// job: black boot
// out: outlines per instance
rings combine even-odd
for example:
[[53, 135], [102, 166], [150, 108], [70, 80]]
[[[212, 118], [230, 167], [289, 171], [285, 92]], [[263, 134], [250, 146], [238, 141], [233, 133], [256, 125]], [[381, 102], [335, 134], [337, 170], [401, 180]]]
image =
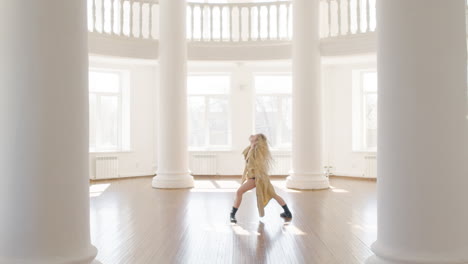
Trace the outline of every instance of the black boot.
[[236, 211], [237, 213], [238, 208], [232, 207], [232, 210], [230, 214], [230, 219], [231, 223], [237, 223], [237, 221], [235, 217]]
[[284, 210], [284, 212], [280, 214], [281, 217], [286, 218], [292, 218], [292, 214], [289, 209], [287, 205], [285, 204], [286, 205], [282, 206]]

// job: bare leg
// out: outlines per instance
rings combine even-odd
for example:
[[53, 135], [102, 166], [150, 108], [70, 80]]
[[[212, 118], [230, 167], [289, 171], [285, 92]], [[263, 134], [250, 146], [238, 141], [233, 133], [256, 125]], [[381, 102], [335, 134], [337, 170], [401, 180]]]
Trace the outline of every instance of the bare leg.
[[272, 197], [280, 204], [278, 205], [282, 206], [286, 205], [286, 203], [282, 197], [278, 195], [274, 196], [276, 197]]
[[254, 179], [248, 179], [244, 184], [240, 186], [236, 193], [236, 196], [233, 207], [238, 208], [239, 208], [240, 205], [242, 201], [242, 197], [244, 193], [256, 187]]

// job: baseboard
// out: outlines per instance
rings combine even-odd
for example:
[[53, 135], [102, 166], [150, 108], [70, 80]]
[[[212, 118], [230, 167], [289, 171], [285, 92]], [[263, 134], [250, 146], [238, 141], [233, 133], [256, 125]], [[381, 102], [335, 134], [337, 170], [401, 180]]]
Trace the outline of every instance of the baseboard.
[[349, 179], [356, 180], [371, 181], [375, 181], [378, 179], [374, 178], [370, 178], [362, 176], [354, 176], [342, 175], [338, 175], [332, 174], [331, 173], [330, 178], [334, 178]]

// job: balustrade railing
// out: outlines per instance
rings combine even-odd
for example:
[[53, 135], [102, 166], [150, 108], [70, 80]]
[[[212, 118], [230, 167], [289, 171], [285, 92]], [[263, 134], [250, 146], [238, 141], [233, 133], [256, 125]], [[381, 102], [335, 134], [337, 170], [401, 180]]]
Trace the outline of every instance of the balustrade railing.
[[88, 31], [108, 35], [134, 38], [151, 39], [157, 39], [159, 31], [158, 26], [159, 6], [157, 0], [88, 0]]
[[[292, 6], [290, 0], [264, 3], [228, 3], [224, 4], [202, 3], [187, 3], [187, 41], [222, 42], [277, 41], [290, 40], [292, 36]], [[157, 0], [88, 0], [88, 31], [110, 36], [147, 39], [159, 39], [159, 6]]]
[[273, 41], [290, 40], [292, 36], [292, 5], [290, 1], [276, 1], [278, 2], [258, 3], [240, 3], [218, 4], [196, 3], [188, 3], [187, 10], [187, 37], [189, 41], [220, 41], [239, 42], [262, 41]]
[[[188, 41], [197, 42], [236, 42], [287, 41], [292, 39], [292, 1], [281, 0], [276, 2], [232, 3], [187, 3], [187, 15], [186, 24]], [[141, 39], [159, 39], [159, 7], [158, 0], [88, 0], [88, 30], [102, 35]], [[320, 38], [326, 38], [353, 35], [372, 32], [376, 30], [376, 23], [375, 0], [320, 0], [320, 19], [321, 23]]]
[[373, 32], [376, 30], [376, 0], [322, 0], [320, 8], [321, 8], [321, 37], [326, 38]]

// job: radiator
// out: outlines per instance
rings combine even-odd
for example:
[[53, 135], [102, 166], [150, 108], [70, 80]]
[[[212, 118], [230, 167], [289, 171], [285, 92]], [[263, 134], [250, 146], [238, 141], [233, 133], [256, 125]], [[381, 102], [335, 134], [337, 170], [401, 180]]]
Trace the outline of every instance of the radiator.
[[364, 176], [367, 178], [377, 178], [377, 157], [373, 155], [363, 157], [365, 158], [365, 171]]
[[272, 154], [273, 160], [272, 169], [271, 167], [270, 175], [288, 175], [290, 174], [291, 166], [291, 154], [289, 153], [274, 153]]
[[97, 179], [118, 178], [119, 176], [119, 164], [118, 157], [114, 156], [105, 156], [101, 157], [96, 157], [95, 161], [96, 163], [96, 169], [95, 178]]
[[218, 172], [217, 167], [217, 155], [215, 154], [192, 154], [190, 160], [190, 168], [193, 175], [217, 175]]

